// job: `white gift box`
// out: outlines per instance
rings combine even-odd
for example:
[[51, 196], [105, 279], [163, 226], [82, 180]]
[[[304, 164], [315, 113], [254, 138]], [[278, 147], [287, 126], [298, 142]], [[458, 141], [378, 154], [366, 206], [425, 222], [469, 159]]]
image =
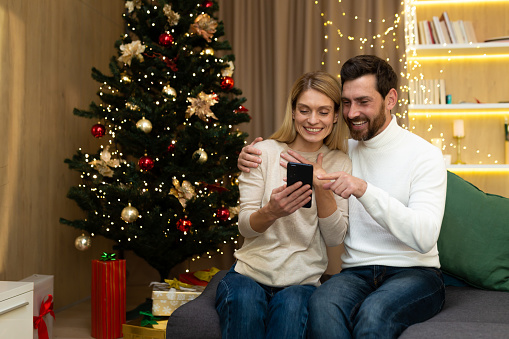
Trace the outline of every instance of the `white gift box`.
[[[42, 302], [48, 300], [48, 295], [53, 296], [54, 282], [54, 275], [45, 275], [35, 274], [19, 281], [26, 282], [34, 282], [34, 291], [33, 314], [35, 316], [39, 316], [39, 314]], [[48, 312], [43, 318], [46, 324], [48, 332], [48, 338], [53, 338], [52, 334], [53, 326], [53, 318]], [[38, 329], [33, 329], [33, 339], [39, 339]]]
[[177, 308], [190, 301], [195, 299], [197, 297], [202, 293], [203, 289], [197, 286], [198, 291], [180, 291], [173, 288], [169, 290], [165, 291], [152, 291], [152, 298], [153, 302], [152, 307], [152, 314], [155, 316], [170, 316]]

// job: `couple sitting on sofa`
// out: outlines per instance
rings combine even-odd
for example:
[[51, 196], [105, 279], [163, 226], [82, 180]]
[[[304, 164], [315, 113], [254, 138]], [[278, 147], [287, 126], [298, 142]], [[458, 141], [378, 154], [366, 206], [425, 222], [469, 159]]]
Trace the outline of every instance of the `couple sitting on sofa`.
[[[268, 140], [245, 147], [239, 158], [239, 166], [244, 172], [240, 177], [241, 211], [239, 215], [239, 231], [245, 238], [243, 247], [235, 253], [237, 261], [217, 286], [216, 303], [223, 337], [338, 338], [357, 337], [397, 337], [410, 325], [427, 320], [439, 312], [444, 304], [445, 292], [438, 255], [437, 243], [444, 211], [447, 181], [447, 172], [440, 150], [419, 137], [399, 127], [391, 111], [397, 103], [397, 75], [387, 62], [375, 56], [358, 56], [346, 61], [341, 70], [342, 93], [335, 78], [323, 72], [307, 73], [297, 80], [290, 94], [282, 127]], [[280, 155], [284, 160], [314, 165], [313, 187], [299, 183], [288, 186], [284, 183], [286, 162], [280, 160]], [[342, 242], [345, 247], [342, 271], [320, 285], [319, 280], [327, 266], [326, 246], [336, 246]], [[311, 200], [311, 209], [302, 207]], [[346, 145], [348, 133], [353, 140]], [[341, 102], [343, 117], [339, 116]]]

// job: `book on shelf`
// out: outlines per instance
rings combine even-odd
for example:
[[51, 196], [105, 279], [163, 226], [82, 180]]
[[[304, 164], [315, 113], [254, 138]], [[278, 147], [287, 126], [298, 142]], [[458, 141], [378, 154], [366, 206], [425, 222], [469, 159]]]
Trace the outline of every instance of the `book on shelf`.
[[409, 79], [408, 88], [408, 103], [411, 105], [437, 105], [446, 104], [445, 79]]
[[441, 24], [438, 17], [437, 16], [433, 16], [433, 25], [434, 29], [435, 29], [439, 44], [443, 44], [447, 43], [442, 28]]
[[496, 37], [484, 40], [486, 41], [484, 42], [509, 42], [509, 36], [502, 36], [500, 37]]
[[[418, 29], [418, 34], [415, 35], [416, 39], [421, 44], [461, 44], [476, 43], [477, 40], [474, 28], [472, 22], [463, 20], [451, 21], [446, 11], [440, 17], [434, 16], [431, 21], [427, 20], [420, 20], [414, 29]], [[509, 37], [502, 37], [500, 38], [495, 38], [489, 41], [509, 41]]]
[[452, 44], [458, 43], [458, 42], [455, 35], [454, 36], [454, 31], [452, 25], [452, 23], [446, 11], [444, 11], [440, 17], [439, 20], [445, 22], [450, 39]]

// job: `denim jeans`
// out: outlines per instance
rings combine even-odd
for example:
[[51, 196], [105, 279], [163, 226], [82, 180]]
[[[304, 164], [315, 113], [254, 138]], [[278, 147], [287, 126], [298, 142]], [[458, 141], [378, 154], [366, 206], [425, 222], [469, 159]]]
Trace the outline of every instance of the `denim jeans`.
[[219, 283], [216, 295], [216, 309], [219, 314], [222, 338], [237, 339], [275, 338], [279, 339], [290, 338], [305, 338], [306, 334], [308, 317], [308, 299], [315, 290], [316, 286], [306, 285], [298, 285], [281, 288], [272, 287], [261, 284], [250, 278], [235, 272], [233, 267]]
[[382, 266], [375, 265], [351, 268], [345, 269], [332, 277], [322, 285], [314, 292], [309, 301], [309, 326], [308, 333], [310, 338], [396, 338], [408, 327], [413, 324], [424, 321], [432, 317], [441, 310], [445, 299], [445, 289], [440, 269], [421, 267], [410, 267], [406, 268]]

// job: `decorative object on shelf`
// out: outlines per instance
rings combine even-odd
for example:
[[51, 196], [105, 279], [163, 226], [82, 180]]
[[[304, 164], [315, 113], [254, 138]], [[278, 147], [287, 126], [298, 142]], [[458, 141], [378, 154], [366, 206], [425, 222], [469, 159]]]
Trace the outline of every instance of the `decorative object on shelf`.
[[455, 139], [456, 137], [457, 143], [457, 159], [455, 163], [456, 164], [465, 164], [461, 159], [461, 139], [464, 138], [464, 121], [460, 119], [456, 119], [453, 123], [453, 135]]
[[129, 223], [133, 222], [139, 217], [139, 213], [138, 210], [129, 203], [122, 211], [121, 213], [121, 217], [125, 222]]
[[506, 116], [505, 121], [504, 127], [505, 137], [505, 159], [505, 163], [508, 164], [509, 164], [509, 126], [508, 119]]
[[[122, 337], [122, 326], [126, 321], [126, 262], [124, 259], [116, 260], [103, 260], [104, 256], [99, 260], [92, 260], [91, 314], [92, 316], [91, 327], [92, 337], [99, 339], [110, 339]], [[108, 255], [106, 252], [106, 257], [114, 257]]]
[[139, 120], [136, 124], [136, 127], [145, 133], [150, 133], [152, 129], [152, 123], [147, 119], [143, 118]]
[[81, 250], [79, 251], [84, 251], [90, 248], [91, 246], [91, 238], [83, 233], [82, 235], [78, 236], [75, 240], [75, 245], [76, 249]]

